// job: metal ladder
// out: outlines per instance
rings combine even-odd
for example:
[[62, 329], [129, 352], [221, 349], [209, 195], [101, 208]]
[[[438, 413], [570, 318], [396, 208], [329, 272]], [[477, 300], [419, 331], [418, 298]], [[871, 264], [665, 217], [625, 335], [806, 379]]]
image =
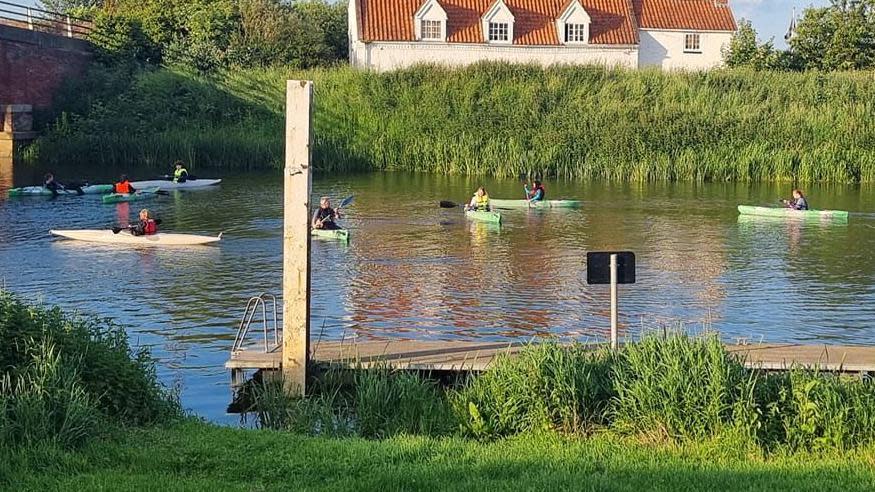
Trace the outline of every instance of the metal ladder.
[[[248, 300], [241, 319], [232, 349], [232, 352], [243, 350], [243, 345], [252, 323], [260, 308], [262, 316], [262, 326], [264, 350], [265, 354], [279, 345], [278, 327], [277, 322], [278, 316], [276, 296], [266, 293], [261, 293], [260, 295], [252, 297]], [[270, 320], [267, 315], [268, 311], [266, 306], [267, 301], [271, 301], [272, 305], [273, 316]], [[269, 346], [269, 331], [273, 331], [273, 347]]]

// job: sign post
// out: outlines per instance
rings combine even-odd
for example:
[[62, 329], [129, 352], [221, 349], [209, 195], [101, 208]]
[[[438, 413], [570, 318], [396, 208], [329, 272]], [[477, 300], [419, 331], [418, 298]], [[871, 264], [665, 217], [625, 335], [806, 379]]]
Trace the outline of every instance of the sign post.
[[587, 257], [587, 284], [610, 284], [610, 336], [611, 348], [615, 351], [618, 347], [618, 284], [626, 284], [635, 283], [635, 254], [631, 252], [588, 252]]

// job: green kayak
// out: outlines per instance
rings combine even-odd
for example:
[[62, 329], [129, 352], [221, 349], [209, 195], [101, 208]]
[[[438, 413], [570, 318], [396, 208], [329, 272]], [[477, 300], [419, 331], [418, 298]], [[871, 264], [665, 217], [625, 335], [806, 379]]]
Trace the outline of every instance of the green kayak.
[[[51, 191], [43, 186], [28, 186], [30, 187], [13, 188], [8, 191], [8, 196], [48, 196], [53, 195]], [[84, 194], [102, 194], [111, 193], [113, 190], [113, 185], [109, 184], [110, 185], [96, 185], [84, 186], [81, 188]], [[78, 193], [74, 190], [59, 190], [58, 195], [77, 195]]]
[[738, 210], [741, 215], [750, 215], [774, 217], [779, 217], [809, 219], [822, 219], [839, 220], [848, 221], [848, 211], [820, 210], [797, 210], [780, 207], [768, 207], [739, 205]]
[[332, 239], [344, 241], [349, 242], [349, 231], [346, 229], [311, 229], [311, 236], [324, 239]]
[[517, 208], [580, 208], [583, 202], [579, 200], [548, 200], [531, 202], [523, 199], [516, 200], [508, 199], [490, 199], [490, 205], [494, 208], [510, 209]]
[[138, 201], [144, 199], [155, 197], [160, 188], [147, 188], [149, 189], [138, 190], [137, 192], [130, 194], [113, 193], [102, 197], [103, 203], [108, 204]]
[[481, 211], [477, 211], [469, 210], [465, 212], [466, 217], [470, 219], [486, 222], [497, 224], [501, 224], [501, 214], [497, 212]]

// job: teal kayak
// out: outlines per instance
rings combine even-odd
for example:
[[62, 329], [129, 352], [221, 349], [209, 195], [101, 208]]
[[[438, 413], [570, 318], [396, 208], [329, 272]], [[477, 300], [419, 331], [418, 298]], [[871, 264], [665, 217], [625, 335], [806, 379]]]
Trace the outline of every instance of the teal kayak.
[[[42, 186], [30, 186], [28, 187], [13, 188], [8, 191], [9, 196], [52, 196], [52, 191]], [[113, 189], [113, 185], [109, 184], [110, 185], [94, 185], [84, 186], [81, 188], [84, 194], [103, 194], [112, 193]], [[78, 193], [74, 190], [58, 190], [58, 195], [77, 195]]]
[[793, 218], [802, 219], [820, 219], [839, 220], [848, 221], [848, 211], [822, 210], [797, 210], [781, 207], [768, 207], [739, 205], [738, 210], [741, 215], [749, 215], [775, 217]]
[[113, 193], [102, 197], [103, 203], [110, 204], [124, 202], [131, 202], [154, 197], [160, 189], [158, 188], [150, 188], [148, 189], [139, 190], [134, 193], [130, 194]]
[[547, 200], [531, 202], [523, 199], [516, 200], [508, 199], [490, 199], [489, 203], [494, 208], [510, 209], [517, 208], [570, 208], [575, 209], [582, 207], [582, 201], [578, 200]]
[[345, 229], [311, 229], [311, 236], [324, 239], [332, 239], [339, 240], [347, 242], [349, 241], [349, 231]]
[[479, 211], [469, 210], [465, 212], [466, 217], [470, 219], [475, 220], [497, 224], [501, 224], [501, 214], [497, 212], [485, 211]]

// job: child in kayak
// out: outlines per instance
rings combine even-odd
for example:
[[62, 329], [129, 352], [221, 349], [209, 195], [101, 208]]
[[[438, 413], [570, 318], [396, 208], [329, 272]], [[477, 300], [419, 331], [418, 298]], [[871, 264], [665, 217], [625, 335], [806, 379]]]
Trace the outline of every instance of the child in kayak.
[[543, 201], [545, 199], [546, 191], [544, 187], [540, 181], [535, 180], [531, 190], [529, 190], [528, 186], [523, 186], [526, 193], [527, 200], [531, 202]]
[[189, 178], [189, 174], [187, 170], [184, 166], [184, 163], [180, 160], [178, 160], [174, 163], [175, 167], [172, 181], [175, 183], [183, 183]]
[[314, 213], [312, 220], [312, 227], [315, 229], [336, 230], [341, 228], [334, 222], [337, 219], [341, 218], [340, 211], [331, 208], [330, 198], [326, 197], [320, 197], [320, 206]]
[[796, 210], [808, 210], [809, 208], [806, 200], [801, 190], [795, 188], [792, 192], [793, 199], [789, 200], [782, 200], [786, 207]]
[[131, 194], [136, 192], [136, 189], [133, 187], [128, 179], [127, 175], [122, 174], [119, 182], [115, 183], [113, 189], [114, 193], [125, 194]]
[[139, 213], [139, 219], [137, 224], [129, 226], [131, 234], [135, 236], [152, 235], [157, 234], [158, 230], [158, 225], [160, 221], [152, 217], [150, 211], [147, 209], [142, 209]]
[[482, 211], [490, 211], [491, 207], [489, 201], [489, 197], [488, 193], [482, 185], [477, 190], [469, 203], [466, 207], [466, 210], [473, 211], [471, 210]]
[[47, 189], [51, 191], [53, 196], [58, 196], [58, 192], [64, 190], [71, 190], [75, 191], [79, 195], [83, 195], [84, 193], [80, 186], [72, 186], [67, 187], [60, 183], [55, 180], [54, 174], [50, 172], [45, 175], [45, 180], [43, 186]]

